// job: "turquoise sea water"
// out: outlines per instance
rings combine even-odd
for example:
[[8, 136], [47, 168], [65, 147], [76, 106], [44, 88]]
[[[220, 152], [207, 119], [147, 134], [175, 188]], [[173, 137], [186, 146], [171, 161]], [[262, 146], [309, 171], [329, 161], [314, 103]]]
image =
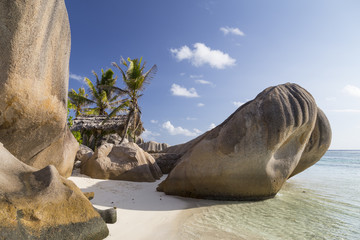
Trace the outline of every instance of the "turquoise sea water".
[[293, 178], [289, 179], [275, 198], [263, 201], [255, 202], [214, 202], [208, 206], [202, 207], [190, 217], [186, 219], [179, 232], [181, 239], [277, 239], [305, 239], [341, 239], [352, 240], [360, 239], [360, 151], [328, 151], [318, 163]]

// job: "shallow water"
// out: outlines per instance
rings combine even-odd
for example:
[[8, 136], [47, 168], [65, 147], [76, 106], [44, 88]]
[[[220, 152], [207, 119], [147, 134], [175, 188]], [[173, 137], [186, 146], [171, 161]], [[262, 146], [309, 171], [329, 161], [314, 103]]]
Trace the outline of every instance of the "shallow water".
[[360, 239], [360, 151], [328, 151], [320, 161], [310, 168], [289, 180], [275, 198], [257, 202], [215, 202], [209, 206], [202, 207], [182, 224], [179, 233], [179, 238], [184, 239], [259, 239], [347, 239]]

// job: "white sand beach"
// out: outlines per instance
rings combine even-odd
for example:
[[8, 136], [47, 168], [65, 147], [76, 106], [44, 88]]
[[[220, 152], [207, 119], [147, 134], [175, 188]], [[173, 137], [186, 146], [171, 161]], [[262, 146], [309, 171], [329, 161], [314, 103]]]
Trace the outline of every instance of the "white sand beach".
[[126, 240], [147, 239], [181, 239], [181, 233], [179, 230], [183, 222], [194, 213], [200, 210], [201, 205], [207, 205], [205, 200], [189, 199], [173, 196], [168, 196], [161, 192], [156, 192], [157, 185], [166, 178], [166, 175], [159, 180], [151, 183], [145, 182], [140, 183], [136, 182], [110, 180], [92, 179], [85, 175], [75, 173], [69, 179], [73, 181], [83, 192], [94, 192], [95, 196], [91, 201], [96, 208], [103, 209], [113, 207], [117, 207], [117, 223], [108, 225], [110, 233], [106, 239], [122, 239]]

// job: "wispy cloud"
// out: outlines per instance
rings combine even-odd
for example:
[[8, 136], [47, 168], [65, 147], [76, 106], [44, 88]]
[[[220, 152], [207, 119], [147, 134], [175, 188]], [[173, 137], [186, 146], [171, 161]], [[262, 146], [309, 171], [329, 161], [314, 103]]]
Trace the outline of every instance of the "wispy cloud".
[[232, 35], [244, 36], [245, 34], [238, 28], [234, 28], [226, 26], [227, 27], [221, 27], [220, 30], [221, 31], [225, 34], [223, 35], [234, 34]]
[[78, 81], [82, 83], [84, 83], [84, 79], [85, 77], [75, 74], [70, 73], [69, 76], [70, 79], [73, 79]]
[[179, 61], [185, 60], [189, 60], [190, 63], [196, 67], [202, 66], [206, 64], [210, 65], [212, 68], [223, 69], [235, 65], [236, 60], [232, 58], [227, 54], [219, 50], [213, 50], [202, 43], [194, 43], [194, 49], [191, 49], [186, 45], [178, 49], [169, 49], [175, 58]]
[[206, 85], [209, 85], [213, 87], [216, 85], [211, 82], [206, 80], [200, 79], [197, 80], [195, 80], [195, 83]]
[[347, 85], [343, 88], [343, 92], [351, 96], [358, 97], [360, 97], [360, 88], [356, 86], [352, 85]]
[[236, 105], [234, 106], [239, 107], [245, 103], [238, 101], [234, 101], [233, 103], [232, 101], [233, 105]]
[[215, 123], [211, 123], [209, 127], [209, 131], [210, 130], [216, 127], [216, 124]]
[[180, 127], [174, 127], [176, 126], [172, 125], [170, 121], [167, 121], [163, 123], [162, 127], [171, 135], [181, 135], [193, 137], [198, 135], [202, 132], [198, 129], [194, 128], [193, 131], [191, 131], [187, 129], [183, 128], [179, 126]]
[[160, 136], [160, 134], [155, 132], [150, 131], [146, 129], [145, 130], [142, 134], [141, 133], [142, 138], [146, 141], [154, 140], [157, 136]]
[[157, 124], [158, 122], [158, 120], [151, 120], [149, 121], [153, 124]]
[[206, 105], [202, 103], [198, 103], [197, 105], [198, 107], [202, 107]]
[[170, 90], [174, 96], [181, 96], [189, 98], [195, 98], [200, 96], [197, 93], [195, 88], [186, 89], [186, 88], [176, 84], [172, 84], [172, 86]]

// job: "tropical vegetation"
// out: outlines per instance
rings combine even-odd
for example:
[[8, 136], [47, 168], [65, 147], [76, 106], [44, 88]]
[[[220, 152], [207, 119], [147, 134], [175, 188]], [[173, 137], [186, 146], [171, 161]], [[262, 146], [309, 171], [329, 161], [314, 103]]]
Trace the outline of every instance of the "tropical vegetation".
[[75, 115], [76, 117], [82, 114], [83, 108], [88, 105], [90, 101], [87, 99], [88, 95], [88, 94], [85, 93], [85, 89], [83, 88], [79, 88], [77, 93], [73, 88], [68, 94], [69, 102], [68, 108], [76, 110], [75, 111]]
[[79, 88], [78, 92], [72, 89], [68, 94], [69, 98], [69, 109], [75, 109], [75, 117], [82, 115], [107, 115], [106, 121], [112, 117], [117, 115], [121, 112], [126, 112], [127, 115], [125, 125], [121, 135], [122, 143], [126, 137], [135, 140], [142, 133], [143, 129], [141, 118], [141, 110], [138, 101], [143, 94], [145, 87], [155, 75], [157, 71], [157, 66], [153, 65], [149, 70], [145, 71], [146, 62], [141, 59], [133, 59], [127, 58], [126, 62], [122, 57], [120, 61], [120, 66], [114, 62], [111, 64], [115, 67], [120, 70], [123, 82], [125, 86], [124, 88], [117, 87], [116, 84], [117, 78], [111, 69], [105, 70], [107, 71], [101, 70], [101, 78], [93, 71], [95, 78], [94, 84], [90, 79], [86, 78], [84, 79], [89, 89], [89, 94], [86, 94], [84, 88]]
[[[70, 109], [76, 109], [76, 107], [69, 101], [68, 100], [67, 107], [67, 118], [68, 126], [71, 128], [73, 124], [73, 116], [70, 115], [69, 112], [70, 114]], [[78, 141], [81, 145], [83, 141], [82, 138], [80, 131], [72, 131], [72, 133], [77, 141]]]
[[93, 71], [93, 75], [94, 75], [96, 79], [95, 81], [95, 86], [90, 79], [86, 78], [85, 77], [85, 81], [89, 88], [90, 96], [87, 100], [89, 104], [94, 103], [93, 107], [86, 109], [86, 114], [97, 115], [108, 115], [107, 110], [112, 110], [114, 106], [123, 101], [118, 101], [121, 95], [122, 94], [115, 94], [114, 90], [110, 88], [102, 88], [102, 86], [114, 87], [117, 79], [117, 77], [114, 77], [114, 73], [110, 68], [105, 72], [102, 68], [101, 72], [102, 72], [100, 80], [95, 71]]
[[[143, 95], [142, 92], [144, 91], [145, 85], [149, 83], [152, 78], [153, 78], [157, 71], [157, 66], [153, 65], [149, 70], [145, 72], [146, 62], [142, 62], [142, 57], [139, 59], [133, 59], [127, 58], [127, 63], [122, 57], [119, 63], [128, 69], [123, 70], [117, 63], [113, 62], [112, 65], [119, 69], [122, 75], [123, 82], [125, 83], [125, 89], [115, 88], [118, 92], [126, 93], [128, 97], [127, 103], [128, 109], [127, 119], [125, 125], [123, 133], [121, 143], [127, 134], [129, 138], [132, 138], [135, 142], [136, 135], [140, 135], [142, 131], [141, 110], [138, 103], [138, 99]], [[110, 115], [115, 111], [117, 111], [116, 107]], [[120, 104], [118, 107], [122, 107]]]

